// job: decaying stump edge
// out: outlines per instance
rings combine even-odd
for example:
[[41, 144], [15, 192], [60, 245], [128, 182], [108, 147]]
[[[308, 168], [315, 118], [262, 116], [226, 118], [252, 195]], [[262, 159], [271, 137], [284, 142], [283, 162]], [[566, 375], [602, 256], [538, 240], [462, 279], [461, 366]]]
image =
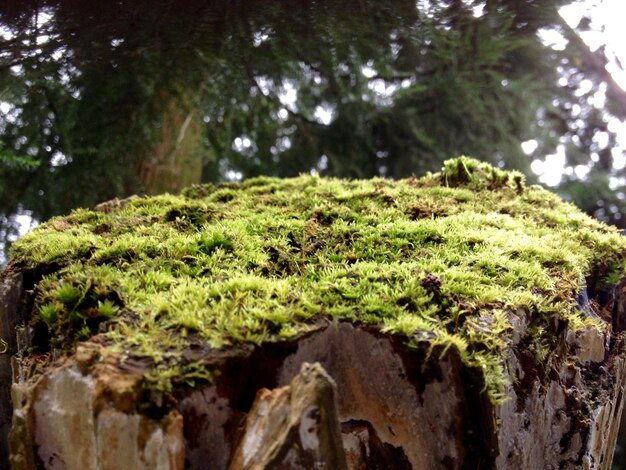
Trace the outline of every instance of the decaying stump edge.
[[[575, 336], [565, 325], [554, 353], [562, 355], [561, 369], [549, 371], [547, 383], [541, 381], [534, 364], [515, 346], [506, 352], [511, 384], [506, 389], [509, 399], [495, 406], [485, 392], [480, 372], [464, 366], [452, 346], [446, 352], [407, 348], [400, 339], [380, 332], [375, 328], [342, 323], [320, 325], [317, 330], [294, 341], [244, 349], [225, 354], [214, 351], [207, 354], [221, 373], [215, 383], [195, 389], [176, 391], [159, 409], [141, 410], [142, 364], [121, 364], [111, 357], [101, 361], [99, 343], [79, 343], [76, 354], [38, 376], [13, 384], [13, 428], [11, 434], [11, 465], [17, 469], [29, 469], [41, 464], [54, 469], [54, 462], [62, 462], [69, 468], [117, 468], [121, 465], [134, 465], [138, 468], [201, 468], [210, 461], [218, 468], [227, 468], [246, 430], [240, 427], [253, 405], [257, 390], [288, 386], [306, 362], [319, 362], [335, 382], [342, 441], [349, 468], [360, 468], [367, 463], [393, 464], [395, 468], [578, 468], [609, 469], [623, 405], [624, 361], [617, 353], [622, 350], [621, 342], [591, 329]], [[513, 320], [520, 345], [527, 325], [522, 311]], [[15, 277], [13, 286], [21, 286]]]

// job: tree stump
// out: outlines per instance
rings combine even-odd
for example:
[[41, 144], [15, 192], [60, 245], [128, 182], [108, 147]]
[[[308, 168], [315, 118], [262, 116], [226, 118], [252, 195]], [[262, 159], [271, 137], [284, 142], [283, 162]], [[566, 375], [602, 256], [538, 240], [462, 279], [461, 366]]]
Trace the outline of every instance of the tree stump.
[[464, 157], [447, 162], [441, 172], [420, 179], [345, 181], [302, 176], [294, 179], [257, 178], [240, 184], [191, 187], [179, 196], [138, 197], [52, 219], [18, 242], [0, 284], [0, 331], [4, 353], [0, 355], [0, 458], [15, 469], [350, 468], [385, 468], [610, 469], [623, 406], [626, 243], [618, 232], [593, 220], [540, 187], [525, 187], [522, 177]]

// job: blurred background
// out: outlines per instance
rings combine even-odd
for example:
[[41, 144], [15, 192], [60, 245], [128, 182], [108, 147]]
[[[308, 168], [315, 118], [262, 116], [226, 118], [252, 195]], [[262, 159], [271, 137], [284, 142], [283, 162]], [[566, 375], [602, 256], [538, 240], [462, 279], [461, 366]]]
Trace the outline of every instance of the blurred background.
[[[176, 191], [193, 183], [240, 180], [255, 175], [293, 176], [302, 173], [358, 178], [376, 176], [402, 178], [440, 169], [444, 159], [466, 154], [505, 168], [522, 170], [531, 182], [541, 182], [601, 220], [626, 229], [626, 39], [623, 26], [626, 4], [623, 0], [354, 0], [203, 0], [116, 0], [93, 2], [78, 0], [3, 0], [0, 9], [0, 266], [6, 263], [9, 244], [35, 224], [79, 206], [91, 206], [111, 198]], [[619, 447], [614, 468], [626, 468]]]

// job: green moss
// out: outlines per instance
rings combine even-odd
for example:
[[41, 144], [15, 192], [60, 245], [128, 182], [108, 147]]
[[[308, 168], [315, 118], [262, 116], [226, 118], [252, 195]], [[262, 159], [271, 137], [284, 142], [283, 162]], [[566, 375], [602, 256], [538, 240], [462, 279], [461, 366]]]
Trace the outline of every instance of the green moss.
[[216, 348], [247, 342], [257, 344], [291, 338], [311, 329], [317, 319], [347, 320], [380, 326], [383, 331], [403, 337], [409, 346], [429, 343], [433, 352], [455, 348], [467, 365], [482, 371], [492, 400], [501, 399], [505, 376], [500, 354], [511, 338], [510, 313], [522, 310], [532, 319], [529, 346], [539, 358], [549, 350], [554, 321], [565, 322], [575, 329], [591, 323], [606, 328], [601, 320], [587, 316], [577, 305], [577, 296], [591, 272], [604, 273], [604, 283], [614, 283], [623, 276], [626, 244], [617, 231], [594, 220], [539, 186], [525, 187], [523, 177], [465, 157], [446, 162], [442, 172], [395, 182], [381, 178], [351, 181], [303, 176], [291, 179], [253, 178], [239, 185], [195, 186], [178, 195], [133, 199], [106, 212], [80, 210], [45, 223], [13, 245], [13, 262], [36, 272], [51, 272], [37, 285], [37, 320], [49, 330], [51, 347], [69, 348], [77, 340], [101, 331], [113, 351], [150, 357], [155, 365], [149, 379], [156, 389], [167, 390], [173, 378], [194, 380], [204, 376], [198, 364], [181, 361], [181, 353], [198, 339]]
[[80, 273], [75, 269], [66, 271], [64, 276], [54, 275], [46, 277], [39, 283], [38, 288], [39, 293], [36, 299], [39, 320], [44, 322], [51, 334], [50, 347], [65, 349], [71, 347], [76, 340], [88, 338], [97, 332], [101, 323], [114, 319], [120, 309], [121, 300], [111, 281], [103, 278], [97, 278], [91, 273]]
[[446, 186], [457, 187], [465, 187], [476, 190], [488, 189], [492, 190], [504, 188], [514, 188], [519, 195], [524, 191], [525, 181], [524, 175], [518, 172], [509, 172], [498, 169], [486, 163], [467, 157], [458, 157], [460, 158], [446, 161], [443, 169], [439, 176], [439, 180]]

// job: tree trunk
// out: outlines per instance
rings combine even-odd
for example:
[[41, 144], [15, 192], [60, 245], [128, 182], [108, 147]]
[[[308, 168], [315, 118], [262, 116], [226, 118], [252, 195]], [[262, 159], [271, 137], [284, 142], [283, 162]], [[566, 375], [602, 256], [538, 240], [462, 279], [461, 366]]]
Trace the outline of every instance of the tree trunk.
[[[291, 342], [220, 353], [208, 360], [220, 367], [220, 381], [213, 385], [177, 391], [168, 412], [156, 417], [137, 408], [145, 364], [119, 364], [113, 357], [101, 362], [98, 343], [79, 344], [76, 355], [41, 374], [13, 385], [13, 426], [11, 434], [11, 464], [14, 469], [54, 468], [81, 469], [128, 468], [203, 469], [210, 461], [213, 468], [265, 468], [246, 464], [246, 455], [271, 451], [275, 446], [287, 453], [293, 441], [281, 444], [274, 433], [260, 434], [257, 416], [292, 416], [282, 405], [267, 405], [267, 392], [256, 391], [293, 385], [304, 362], [319, 362], [336, 384], [336, 403], [332, 395], [325, 408], [337, 407], [339, 420], [328, 421], [326, 435], [341, 435], [341, 455], [331, 448], [317, 458], [346, 459], [349, 468], [403, 468], [592, 469], [610, 469], [623, 401], [625, 364], [616, 341], [592, 329], [580, 337], [571, 335], [565, 328], [553, 353], [562, 356], [560, 369], [551, 371], [546, 381], [537, 375], [543, 364], [515, 347], [504, 353], [512, 385], [507, 387], [507, 401], [494, 405], [486, 395], [479, 371], [466, 369], [453, 348], [428, 354], [425, 342], [418, 350], [409, 350], [397, 339], [374, 329], [345, 324], [318, 327], [315, 332]], [[300, 413], [289, 419], [297, 429], [305, 425], [307, 399], [295, 387], [286, 402], [303, 402]], [[294, 457], [279, 468], [313, 468]], [[521, 340], [525, 335], [525, 318], [520, 314], [517, 332]], [[243, 431], [237, 428], [252, 408]]]
[[136, 165], [135, 169], [147, 195], [155, 195], [167, 192], [177, 193], [182, 189], [193, 184], [201, 183], [202, 170], [201, 145], [203, 120], [200, 111], [194, 108], [189, 99], [182, 100], [176, 97], [172, 97], [163, 93], [159, 104], [163, 109], [160, 125], [156, 130], [153, 146], [141, 154]]
[[14, 245], [13, 261], [0, 277], [0, 456], [15, 469], [198, 469], [323, 468], [609, 470], [617, 438], [625, 388], [626, 275], [623, 269], [626, 243], [617, 231], [591, 220], [540, 187], [525, 187], [520, 174], [509, 174], [465, 157], [447, 162], [441, 173], [421, 179], [345, 181], [305, 177], [286, 179], [260, 178], [220, 187], [196, 187], [178, 197], [116, 200], [45, 223]]
[[17, 337], [17, 327], [23, 324], [24, 313], [20, 308], [25, 296], [24, 294], [22, 277], [21, 273], [16, 273], [5, 271], [0, 282], [0, 376], [0, 468], [7, 468], [7, 463], [9, 459], [8, 445], [6, 440], [11, 426], [11, 419], [13, 412], [10, 395], [11, 391], [11, 385], [14, 381], [12, 366], [12, 359], [18, 350]]

